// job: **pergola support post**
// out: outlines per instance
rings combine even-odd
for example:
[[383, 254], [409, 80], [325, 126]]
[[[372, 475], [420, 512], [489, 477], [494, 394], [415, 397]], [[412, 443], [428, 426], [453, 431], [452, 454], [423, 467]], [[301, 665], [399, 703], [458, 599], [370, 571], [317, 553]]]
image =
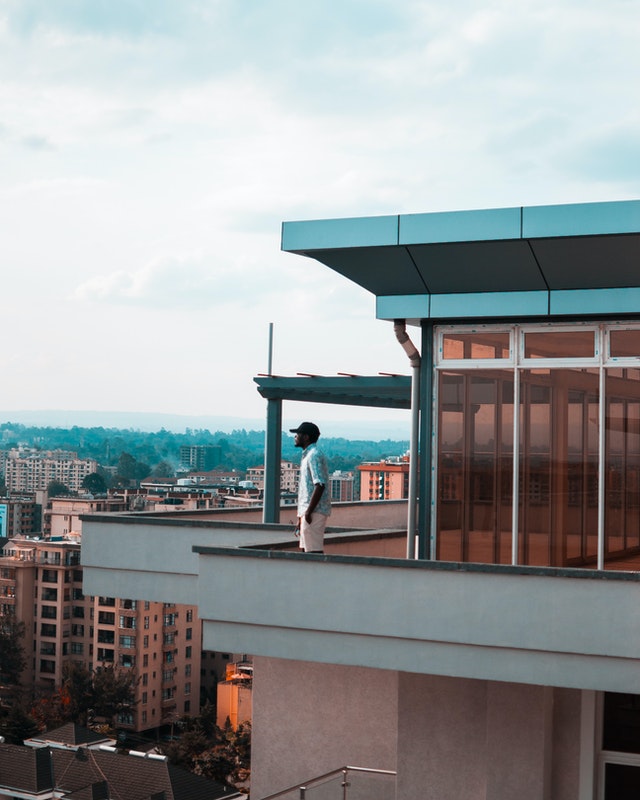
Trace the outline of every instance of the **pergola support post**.
[[265, 476], [263, 506], [263, 523], [280, 523], [280, 498], [282, 435], [282, 399], [269, 398], [267, 402], [267, 427], [265, 441]]

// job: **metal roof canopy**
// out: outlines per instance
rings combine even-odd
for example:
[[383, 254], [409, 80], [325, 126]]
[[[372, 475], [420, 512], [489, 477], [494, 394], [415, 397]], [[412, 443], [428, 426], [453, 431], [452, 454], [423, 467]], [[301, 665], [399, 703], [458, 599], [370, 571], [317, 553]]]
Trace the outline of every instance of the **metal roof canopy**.
[[411, 404], [411, 376], [389, 375], [378, 376], [347, 376], [327, 377], [323, 376], [299, 377], [260, 376], [254, 378], [259, 392], [265, 399], [282, 400], [371, 407], [409, 409]]
[[489, 317], [532, 317], [638, 313], [640, 309], [640, 200], [615, 202], [529, 207], [309, 221], [283, 222], [282, 250], [312, 257], [373, 293], [377, 299], [377, 316], [382, 319], [449, 320]]

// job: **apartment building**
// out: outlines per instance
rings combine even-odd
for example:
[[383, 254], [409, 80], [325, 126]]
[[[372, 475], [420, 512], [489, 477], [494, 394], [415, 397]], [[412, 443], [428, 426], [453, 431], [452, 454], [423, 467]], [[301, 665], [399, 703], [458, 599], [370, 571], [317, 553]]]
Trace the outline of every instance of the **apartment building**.
[[378, 462], [368, 462], [357, 467], [360, 474], [360, 500], [367, 501], [401, 499], [407, 499], [409, 491], [409, 454], [402, 456], [382, 459]]
[[3, 468], [6, 488], [11, 492], [27, 492], [44, 491], [52, 481], [57, 481], [65, 485], [72, 491], [77, 492], [81, 490], [84, 477], [97, 471], [98, 463], [95, 459], [80, 459], [75, 452], [62, 450], [44, 451], [22, 447], [12, 449], [5, 453], [3, 459]]
[[330, 490], [332, 503], [341, 502], [352, 502], [354, 498], [354, 476], [353, 472], [347, 471], [341, 471], [337, 470], [330, 474]]
[[17, 537], [6, 542], [0, 556], [0, 614], [14, 613], [17, 619], [25, 623], [27, 634], [26, 646], [27, 664], [22, 684], [51, 689], [61, 685], [64, 662], [75, 661], [91, 671], [107, 664], [125, 670], [135, 670], [138, 677], [134, 707], [118, 719], [118, 726], [136, 731], [159, 727], [184, 714], [197, 714], [199, 708], [200, 684], [201, 624], [194, 605], [182, 605], [84, 594], [80, 533], [70, 533], [49, 539]]
[[[182, 520], [93, 519], [85, 522], [87, 579], [94, 592], [114, 581], [142, 588], [149, 597], [197, 598], [204, 639], [221, 649], [254, 653], [252, 796], [264, 797], [353, 763], [381, 771], [366, 778], [393, 781], [388, 797], [458, 800], [463, 797], [532, 800], [626, 800], [640, 795], [640, 345], [640, 201], [629, 201], [284, 223], [282, 249], [316, 259], [376, 295], [376, 312], [408, 356], [409, 381], [397, 376], [255, 380], [267, 402], [267, 442], [281, 442], [282, 403], [289, 400], [410, 409], [412, 468], [424, 465], [410, 485], [403, 541], [382, 523], [391, 502], [359, 504], [357, 528], [328, 531], [324, 554], [301, 554], [282, 526], [249, 524], [230, 531], [222, 523]], [[266, 485], [276, 488], [278, 458], [266, 453]], [[155, 566], [145, 556], [162, 531], [165, 550]], [[137, 539], [133, 558], [113, 547]], [[414, 346], [406, 325], [413, 325], [420, 349]], [[266, 489], [265, 508], [274, 508]]]
[[[297, 493], [299, 481], [299, 464], [288, 461], [282, 461], [280, 469], [280, 488], [283, 493]], [[265, 480], [265, 469], [264, 465], [247, 468], [246, 475], [247, 480], [252, 482], [259, 490], [264, 490]]]
[[19, 494], [0, 497], [0, 538], [24, 535], [30, 535], [41, 530], [42, 505], [38, 502], [34, 494]]
[[183, 466], [195, 471], [208, 471], [214, 469], [220, 463], [222, 456], [222, 449], [220, 445], [184, 445], [180, 447], [179, 454], [180, 461]]
[[78, 498], [68, 497], [52, 498], [49, 502], [44, 514], [42, 530], [45, 538], [63, 537], [74, 532], [82, 532], [81, 515], [89, 513], [110, 513], [128, 510], [128, 502], [126, 497], [116, 495], [106, 498]]

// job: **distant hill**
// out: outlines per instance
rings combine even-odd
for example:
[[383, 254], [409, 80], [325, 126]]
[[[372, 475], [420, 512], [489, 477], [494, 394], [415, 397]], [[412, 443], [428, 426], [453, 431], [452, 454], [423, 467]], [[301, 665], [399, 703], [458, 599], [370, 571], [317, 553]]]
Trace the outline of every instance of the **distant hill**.
[[[0, 410], [0, 423], [17, 423], [21, 425], [63, 428], [113, 428], [125, 430], [130, 429], [145, 432], [156, 432], [162, 429], [182, 434], [188, 429], [218, 431], [229, 433], [235, 430], [248, 430], [263, 431], [266, 426], [266, 418], [257, 418], [211, 415], [192, 416], [186, 415], [142, 412], [85, 411], [63, 410]], [[333, 421], [319, 422], [324, 435], [371, 441], [392, 440], [403, 440], [409, 437], [409, 416], [408, 411], [406, 425], [399, 424], [397, 420], [361, 421]]]

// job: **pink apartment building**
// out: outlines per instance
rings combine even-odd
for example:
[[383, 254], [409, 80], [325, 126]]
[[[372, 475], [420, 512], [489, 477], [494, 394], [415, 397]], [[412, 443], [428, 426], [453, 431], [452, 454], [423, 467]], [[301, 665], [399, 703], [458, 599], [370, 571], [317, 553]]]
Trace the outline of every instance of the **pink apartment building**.
[[70, 532], [50, 539], [16, 537], [6, 543], [0, 555], [0, 614], [14, 613], [17, 619], [25, 623], [27, 634], [24, 644], [27, 657], [27, 667], [23, 676], [23, 685], [51, 689], [61, 686], [64, 662], [74, 661], [93, 671], [105, 663], [123, 670], [134, 670], [139, 678], [132, 710], [121, 715], [116, 724], [123, 728], [138, 731], [159, 727], [185, 714], [197, 714], [199, 709], [200, 681], [201, 627], [195, 606], [101, 596], [88, 596], [83, 593], [83, 570], [80, 562], [81, 538], [79, 533]]

